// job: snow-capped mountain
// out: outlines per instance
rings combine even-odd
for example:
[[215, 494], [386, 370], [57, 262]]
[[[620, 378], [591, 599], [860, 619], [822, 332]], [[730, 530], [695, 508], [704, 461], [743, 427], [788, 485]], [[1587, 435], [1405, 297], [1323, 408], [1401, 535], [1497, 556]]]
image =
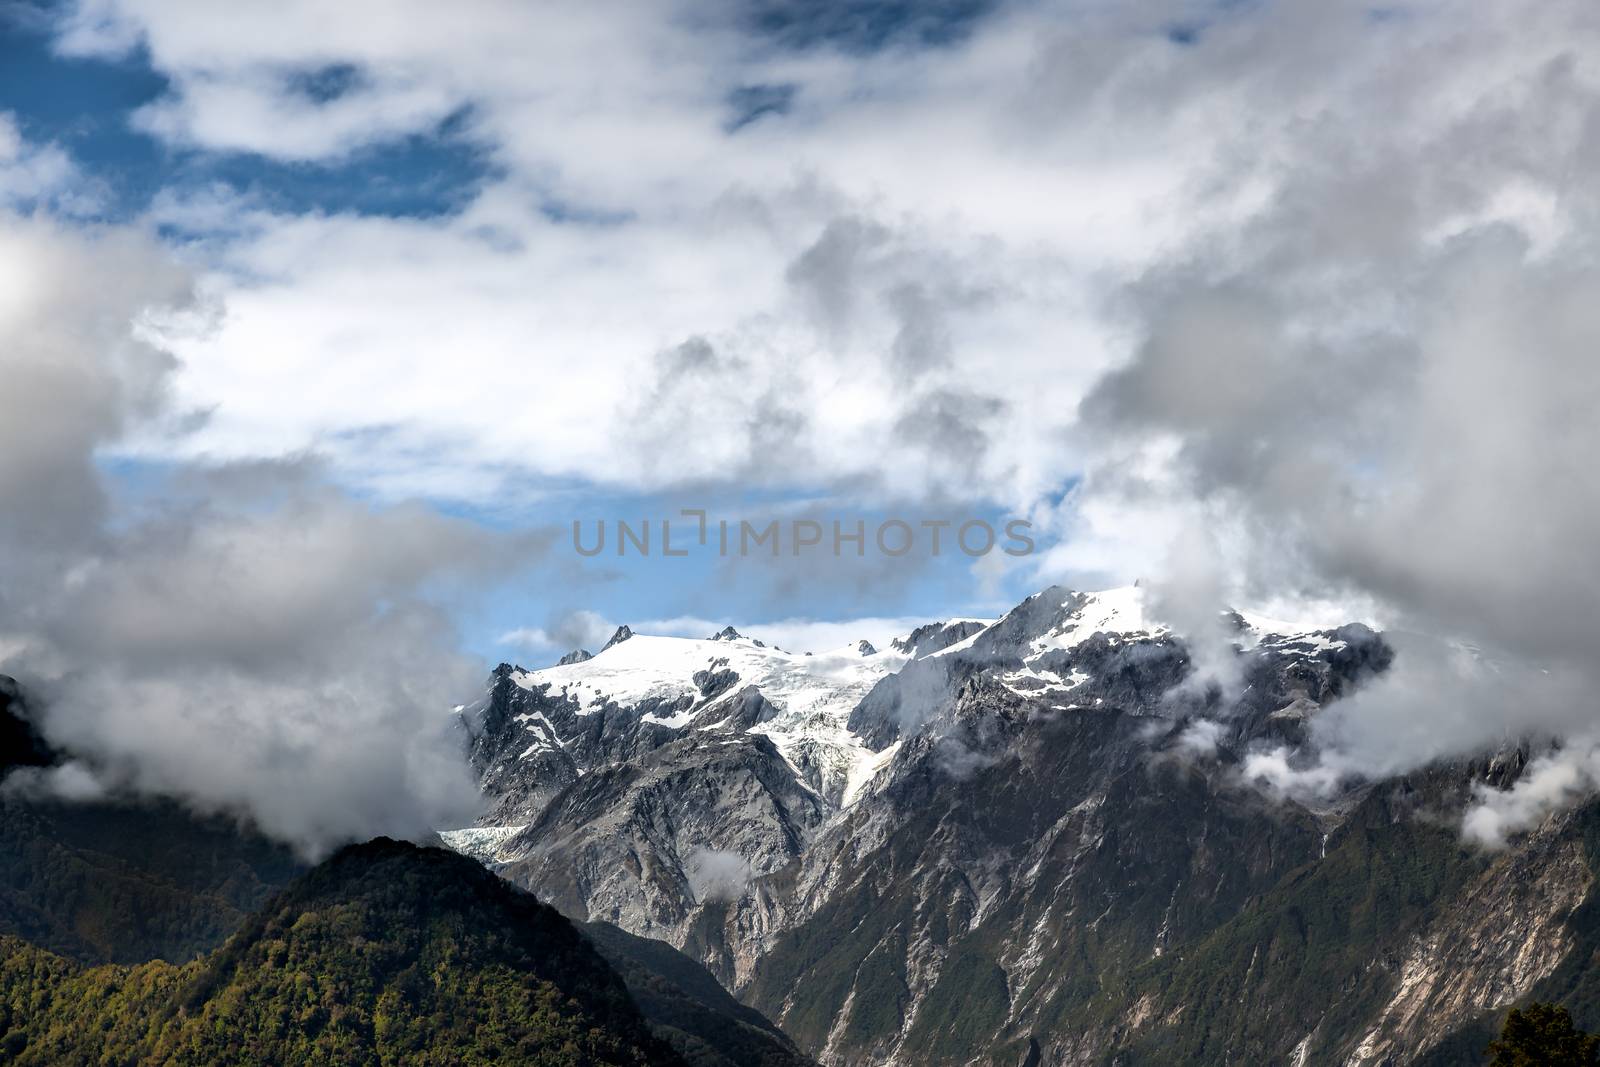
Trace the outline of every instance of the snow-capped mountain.
[[[864, 641], [816, 653], [786, 651], [728, 628], [703, 640], [643, 635], [622, 626], [596, 656], [580, 651], [545, 669], [498, 668], [485, 699], [461, 710], [485, 791], [495, 803], [482, 825], [444, 833], [452, 845], [525, 874], [530, 886], [578, 914], [608, 919], [679, 944], [705, 903], [703, 866], [729, 867], [746, 881], [774, 875], [796, 861], [825, 827], [886, 779], [904, 738], [942, 736], [941, 759], [952, 760], [957, 741], [944, 735], [960, 688], [978, 676], [1049, 712], [1127, 702], [1126, 672], [1114, 664], [1119, 649], [1144, 648], [1134, 704], [1142, 708], [1179, 680], [1187, 660], [1165, 627], [1145, 617], [1143, 591], [1132, 587], [1088, 594], [1052, 589], [1030, 598], [998, 621], [960, 619], [927, 624], [877, 650]], [[1240, 639], [1251, 646], [1288, 637], [1263, 633], [1240, 620]], [[569, 870], [592, 870], [590, 878], [568, 878]]]
[[[1499, 912], [1471, 903], [1487, 892], [1512, 903], [1523, 935], [1550, 938], [1591, 884], [1577, 868], [1486, 865], [1464, 854], [1442, 811], [1458, 810], [1476, 783], [1517, 774], [1524, 756], [1436, 768], [1410, 781], [1367, 786], [1314, 811], [1251, 786], [1240, 772], [1252, 752], [1298, 746], [1320, 710], [1388, 667], [1393, 652], [1362, 624], [1318, 629], [1227, 610], [1217, 616], [1232, 659], [1228, 685], [1199, 676], [1187, 641], [1156, 617], [1139, 588], [1087, 593], [1051, 587], [996, 619], [930, 623], [878, 650], [858, 643], [812, 655], [779, 650], [730, 629], [701, 641], [621, 632], [598, 654], [537, 671], [502, 665], [483, 700], [460, 711], [492, 810], [482, 825], [445, 836], [566, 912], [665, 940], [699, 960], [827, 1064], [853, 1064], [1098, 1063], [1105, 1048], [1142, 1050], [1127, 1062], [1391, 1062], [1409, 1043], [1432, 1046], [1550, 978], [1567, 949], [1533, 955], [1484, 931]], [[1330, 894], [1382, 913], [1356, 952], [1294, 964], [1317, 937], [1350, 942], [1335, 913], [1315, 910]], [[1201, 1027], [1191, 1015], [1196, 983], [1213, 983], [1235, 1004]], [[1527, 847], [1565, 856], [1575, 829], [1566, 826]], [[1286, 935], [1258, 920], [1287, 909], [1313, 912]], [[1436, 900], [1428, 912], [1393, 897], [1396, 876], [1409, 898]], [[1414, 1002], [1399, 1016], [1388, 1005], [1402, 992]]]
[[623, 626], [599, 654], [573, 653], [553, 667], [533, 671], [502, 664], [485, 699], [461, 711], [474, 740], [473, 757], [497, 806], [498, 826], [535, 813], [545, 800], [583, 775], [696, 732], [767, 737], [800, 782], [834, 808], [851, 802], [882, 762], [847, 725], [851, 711], [874, 686], [917, 656], [944, 647], [947, 633], [964, 636], [983, 624], [965, 620], [921, 628], [914, 643], [879, 651], [864, 641], [817, 653], [792, 653], [740, 634], [731, 627], [705, 640], [639, 635]]
[[[735, 728], [769, 737], [800, 775], [831, 800], [847, 804], [871, 772], [872, 754], [845, 726], [850, 711], [878, 681], [902, 667], [909, 657], [895, 650], [881, 652], [855, 644], [814, 654], [792, 654], [738, 634], [730, 628], [709, 640], [633, 635], [586, 661], [539, 670], [513, 672], [511, 679], [520, 688], [571, 703], [580, 718], [604, 709], [641, 709], [640, 724], [678, 731]], [[530, 745], [559, 746], [562, 740], [548, 720], [534, 712], [529, 721]], [[753, 686], [768, 705], [758, 721], [746, 724], [740, 717], [740, 694]]]

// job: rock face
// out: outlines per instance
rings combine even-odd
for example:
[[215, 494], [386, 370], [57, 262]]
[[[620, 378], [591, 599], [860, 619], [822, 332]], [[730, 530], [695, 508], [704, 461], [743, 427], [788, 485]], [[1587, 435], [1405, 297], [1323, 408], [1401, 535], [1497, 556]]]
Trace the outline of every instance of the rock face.
[[502, 666], [484, 700], [461, 713], [484, 784], [498, 804], [487, 826], [445, 836], [577, 918], [608, 921], [684, 950], [826, 1064], [1404, 1063], [1470, 1046], [1497, 1009], [1554, 985], [1584, 991], [1600, 934], [1584, 934], [1600, 815], [1582, 808], [1493, 857], [1463, 847], [1455, 826], [1475, 783], [1514, 779], [1528, 753], [1434, 767], [1405, 780], [1363, 784], [1316, 808], [1273, 797], [1243, 778], [1247, 754], [1299, 745], [1316, 714], [1388, 667], [1393, 654], [1379, 635], [1360, 625], [1315, 630], [1229, 612], [1237, 674], [1227, 685], [1196, 676], [1188, 645], [1147, 614], [1138, 589], [1086, 594], [1053, 587], [991, 623], [964, 620], [921, 627], [880, 652], [853, 644], [829, 654], [789, 655], [726, 631], [705, 642], [634, 636], [584, 663], [532, 673]]

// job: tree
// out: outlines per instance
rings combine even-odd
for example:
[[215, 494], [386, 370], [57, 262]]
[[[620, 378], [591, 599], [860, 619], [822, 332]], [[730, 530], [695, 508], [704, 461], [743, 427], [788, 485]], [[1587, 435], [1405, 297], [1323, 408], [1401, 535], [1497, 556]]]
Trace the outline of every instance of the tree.
[[1492, 1057], [1489, 1067], [1592, 1067], [1600, 1064], [1600, 1036], [1588, 1034], [1576, 1028], [1566, 1008], [1555, 1004], [1533, 1003], [1522, 1009], [1512, 1009], [1508, 1014], [1500, 1038], [1489, 1045], [1487, 1051]]

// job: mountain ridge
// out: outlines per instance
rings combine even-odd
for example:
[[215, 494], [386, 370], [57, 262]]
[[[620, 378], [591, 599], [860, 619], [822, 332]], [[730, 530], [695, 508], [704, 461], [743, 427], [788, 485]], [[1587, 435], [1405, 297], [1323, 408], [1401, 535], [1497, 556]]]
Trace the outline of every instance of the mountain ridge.
[[[578, 918], [602, 918], [684, 949], [831, 1067], [897, 1064], [1168, 1062], [1229, 1063], [1245, 1052], [1260, 1059], [1376, 1065], [1443, 1048], [1562, 967], [1574, 939], [1555, 936], [1591, 895], [1589, 864], [1558, 828], [1540, 894], [1527, 898], [1459, 838], [1447, 815], [1469, 802], [1475, 785], [1509, 785], [1528, 759], [1447, 761], [1408, 777], [1354, 785], [1329, 802], [1308, 807], [1250, 782], [1244, 770], [1252, 752], [1303, 747], [1315, 716], [1389, 669], [1395, 651], [1366, 625], [1296, 626], [1245, 612], [1218, 610], [1237, 683], [1201, 677], [1188, 641], [1149, 613], [1142, 589], [1084, 593], [1052, 586], [990, 623], [933, 623], [893, 642], [870, 683], [825, 706], [862, 772], [852, 792], [819, 790], [791, 735], [773, 759], [767, 722], [794, 721], [787, 692], [744, 661], [688, 644], [671, 686], [660, 671], [629, 678], [623, 660], [586, 665], [588, 673], [526, 672], [485, 701], [483, 724], [504, 699], [503, 729], [545, 728], [579, 771], [484, 859]], [[1319, 946], [1340, 929], [1349, 950], [1317, 964], [1294, 939], [1262, 942], [1252, 923], [1324, 905], [1338, 900], [1379, 920], [1355, 927], [1320, 920]], [[1190, 1022], [1216, 982], [1278, 1006], [1282, 1034], [1262, 1035], [1259, 1020], [1220, 1010], [1210, 1040]], [[1472, 906], [1468, 887], [1487, 895], [1561, 950], [1527, 954], [1490, 930], [1498, 911]], [[1239, 973], [1210, 945], [1248, 945], [1245, 962], [1269, 943], [1289, 964]], [[1465, 951], [1430, 945], [1428, 932], [1448, 929]], [[697, 871], [709, 862], [725, 875], [709, 893]], [[1479, 993], [1455, 993], [1454, 971], [1473, 976]], [[1205, 975], [1180, 966], [1196, 952], [1213, 961]], [[1417, 1006], [1397, 1014], [1386, 1006], [1403, 989]], [[517, 767], [485, 761], [485, 784]], [[1537, 836], [1519, 842], [1514, 856], [1541, 854]], [[664, 639], [633, 636], [636, 657]], [[752, 713], [729, 715], [735, 693]]]

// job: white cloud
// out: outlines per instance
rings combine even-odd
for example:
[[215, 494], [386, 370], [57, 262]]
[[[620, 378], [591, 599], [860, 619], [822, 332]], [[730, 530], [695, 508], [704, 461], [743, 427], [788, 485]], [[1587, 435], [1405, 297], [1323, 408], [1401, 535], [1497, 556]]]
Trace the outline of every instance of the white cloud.
[[68, 155], [57, 146], [33, 143], [23, 137], [14, 114], [0, 110], [0, 209], [28, 208], [41, 203], [53, 203], [60, 211], [73, 212], [90, 210], [96, 202], [91, 190]]
[[1467, 840], [1490, 849], [1504, 847], [1511, 835], [1532, 830], [1552, 814], [1568, 807], [1600, 786], [1600, 748], [1591, 740], [1579, 740], [1571, 747], [1533, 761], [1511, 788], [1499, 790], [1480, 785], [1475, 790], [1474, 803], [1464, 818], [1463, 835]]
[[480, 682], [479, 664], [460, 654], [439, 594], [460, 595], [486, 576], [501, 577], [538, 550], [538, 537], [492, 534], [416, 505], [378, 507], [330, 488], [307, 457], [172, 469], [161, 496], [124, 509], [106, 487], [96, 458], [134, 428], [171, 415], [169, 384], [177, 366], [160, 338], [192, 308], [190, 277], [150, 236], [123, 226], [71, 226], [0, 211], [0, 559], [0, 670], [22, 681], [46, 739], [80, 761], [30, 778], [26, 786], [80, 801], [105, 791], [173, 796], [201, 809], [249, 816], [265, 831], [314, 853], [376, 833], [413, 836], [472, 817], [479, 799], [445, 710]]
[[[1059, 486], [1073, 460], [1055, 428], [1113, 354], [1091, 308], [1099, 271], [1142, 262], [1205, 213], [1180, 193], [1186, 180], [1155, 147], [1099, 153], [1118, 125], [1111, 117], [1081, 123], [1081, 144], [1040, 146], [1015, 121], [1016, 102], [1035, 88], [1039, 25], [1001, 17], [968, 45], [930, 54], [891, 52], [873, 57], [778, 52], [733, 29], [732, 13], [652, 4], [564, 11], [491, 4], [453, 12], [246, 3], [223, 17], [207, 4], [83, 3], [62, 40], [75, 53], [116, 52], [141, 39], [175, 90], [142, 116], [146, 128], [176, 143], [292, 159], [335, 159], [407, 133], [427, 133], [443, 114], [469, 106], [466, 132], [500, 170], [460, 216], [430, 221], [262, 214], [228, 220], [208, 286], [227, 310], [210, 333], [172, 340], [187, 368], [176, 384], [183, 402], [215, 412], [206, 428], [180, 442], [145, 441], [146, 450], [241, 456], [315, 445], [338, 457], [347, 476], [391, 493], [418, 489], [489, 498], [510, 471], [644, 489], [700, 481], [859, 485], [863, 491], [1030, 500]], [[663, 354], [703, 337], [725, 362], [713, 388], [653, 393]], [[727, 93], [743, 84], [796, 84], [794, 113], [729, 135]], [[875, 236], [867, 246], [795, 271], [831, 230], [861, 218]], [[336, 62], [357, 70], [346, 95], [320, 102], [297, 88], [297, 76]], [[206, 226], [211, 192], [195, 207], [168, 193], [161, 213]], [[584, 224], [558, 212], [618, 213], [617, 222]], [[818, 309], [817, 286], [850, 298]]]
[[[1403, 648], [1393, 677], [1317, 721], [1323, 764], [1261, 762], [1256, 773], [1288, 790], [1297, 776], [1393, 771], [1529, 731], [1569, 735], [1593, 691], [1600, 574], [1596, 566], [1599, 374], [1592, 356], [1596, 193], [1580, 181], [1600, 158], [1590, 118], [1600, 81], [1595, 22], [1583, 2], [1415, 4], [1393, 12], [1308, 1], [1215, 8], [1182, 46], [1166, 30], [1190, 9], [1164, 2], [1006, 6], [951, 48], [786, 52], [736, 29], [731, 8], [645, 3], [577, 6], [347, 4], [84, 0], [67, 23], [61, 46], [78, 54], [120, 52], [141, 41], [174, 90], [139, 117], [145, 128], [185, 147], [334, 162], [456, 115], [495, 170], [461, 213], [428, 221], [250, 210], [215, 232], [215, 196], [170, 193], [160, 210], [201, 228], [204, 287], [221, 310], [206, 327], [161, 335], [185, 366], [170, 382], [180, 405], [214, 412], [204, 428], [179, 438], [153, 430], [131, 446], [148, 454], [248, 458], [317, 446], [366, 490], [492, 498], [507, 474], [643, 491], [715, 483], [889, 499], [990, 499], [1034, 513], [1073, 541], [1043, 558], [1042, 574], [1084, 575], [1089, 586], [1146, 578], [1165, 598], [1348, 602], [1391, 623], [1477, 645], [1503, 672], [1484, 687], [1439, 655]], [[728, 134], [727, 92], [749, 83], [794, 85], [793, 111]], [[349, 92], [327, 101], [305, 91], [302, 78], [333, 63], [352, 67]], [[824, 640], [808, 619], [749, 629], [788, 648]]]

